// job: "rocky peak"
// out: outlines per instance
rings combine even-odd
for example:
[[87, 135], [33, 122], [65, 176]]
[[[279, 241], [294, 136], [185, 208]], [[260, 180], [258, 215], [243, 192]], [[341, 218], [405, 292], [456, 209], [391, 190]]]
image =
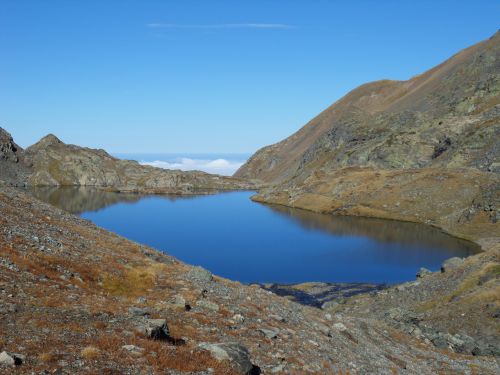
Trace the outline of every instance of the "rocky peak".
[[48, 134], [40, 140], [37, 144], [41, 145], [48, 146], [55, 144], [62, 144], [63, 142], [53, 134]]
[[20, 154], [24, 150], [14, 142], [12, 137], [10, 133], [9, 133], [4, 129], [0, 127], [0, 160], [5, 160], [14, 162], [18, 162]]
[[59, 145], [63, 145], [64, 143], [58, 138], [54, 135], [53, 134], [49, 134], [42, 138], [36, 143], [32, 145], [27, 148], [25, 154], [28, 159], [33, 155], [50, 147], [50, 146]]

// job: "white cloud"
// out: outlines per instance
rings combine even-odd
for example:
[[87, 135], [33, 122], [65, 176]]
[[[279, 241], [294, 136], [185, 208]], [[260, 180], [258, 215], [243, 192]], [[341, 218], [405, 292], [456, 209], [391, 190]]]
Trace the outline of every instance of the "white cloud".
[[224, 175], [232, 175], [244, 162], [232, 161], [222, 158], [211, 160], [184, 158], [180, 158], [179, 160], [171, 162], [159, 160], [149, 162], [141, 161], [140, 164], [153, 166], [158, 168], [180, 170], [186, 171], [191, 170], [198, 170], [210, 173]]
[[232, 23], [222, 24], [180, 24], [158, 23], [151, 23], [146, 26], [150, 28], [161, 29], [205, 29], [203, 30], [212, 29], [277, 29], [291, 29], [295, 26], [285, 24], [273, 23], [238, 23], [230, 24]]

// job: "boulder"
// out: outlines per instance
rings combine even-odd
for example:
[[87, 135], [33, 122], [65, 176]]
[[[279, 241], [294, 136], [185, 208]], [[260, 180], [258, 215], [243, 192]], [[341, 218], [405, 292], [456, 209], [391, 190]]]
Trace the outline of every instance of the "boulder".
[[219, 361], [229, 360], [234, 369], [243, 374], [250, 374], [254, 373], [254, 367], [250, 360], [248, 349], [239, 343], [235, 342], [236, 343], [200, 343], [199, 347], [210, 352], [213, 358]]
[[455, 269], [462, 265], [464, 261], [462, 258], [457, 257], [453, 257], [444, 261], [441, 267], [441, 272], [447, 272], [451, 270]]
[[215, 303], [207, 300], [199, 300], [196, 302], [196, 306], [201, 308], [217, 312], [220, 308], [218, 307], [220, 306]]
[[129, 307], [128, 310], [129, 315], [136, 316], [149, 316], [150, 314], [148, 310], [148, 309], [136, 307]]
[[182, 308], [186, 308], [187, 303], [186, 302], [185, 298], [180, 295], [175, 295], [172, 301], [172, 304], [176, 307]]
[[279, 333], [279, 329], [275, 328], [265, 329], [267, 328], [261, 328], [257, 330], [260, 331], [265, 337], [269, 339], [273, 339], [277, 337]]
[[423, 267], [422, 266], [418, 272], [417, 271], [416, 277], [419, 278], [423, 278], [433, 273], [429, 270]]
[[165, 319], [145, 319], [145, 321], [139, 328], [140, 331], [148, 337], [154, 339], [160, 340], [169, 338], [169, 329], [167, 323]]
[[213, 276], [211, 272], [201, 267], [197, 266], [191, 268], [191, 270], [187, 273], [187, 277], [188, 279], [200, 282], [209, 282], [213, 280]]
[[335, 307], [339, 306], [339, 303], [336, 301], [332, 300], [330, 301], [325, 302], [321, 305], [321, 309], [326, 310], [330, 309], [334, 309]]
[[17, 366], [22, 364], [25, 360], [25, 356], [23, 355], [18, 354], [14, 353], [9, 353], [5, 351], [4, 351], [0, 353], [0, 365], [13, 366]]

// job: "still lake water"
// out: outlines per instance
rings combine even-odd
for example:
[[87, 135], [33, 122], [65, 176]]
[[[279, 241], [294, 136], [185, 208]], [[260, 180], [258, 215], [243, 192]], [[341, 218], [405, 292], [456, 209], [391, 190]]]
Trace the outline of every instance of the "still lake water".
[[301, 210], [255, 203], [249, 199], [253, 192], [234, 192], [205, 196], [186, 197], [170, 196], [144, 196], [128, 194], [109, 193], [89, 188], [70, 188], [48, 189], [35, 189], [34, 194], [39, 198], [92, 221], [96, 224], [130, 239], [159, 249], [187, 263], [202, 266], [221, 276], [246, 283], [253, 282], [297, 283], [309, 281], [342, 282], [396, 283], [414, 279], [419, 267], [425, 267], [434, 271], [438, 270], [443, 260], [455, 256], [464, 257], [478, 251], [474, 244], [450, 236], [434, 228], [417, 224], [385, 220], [350, 217], [335, 217]]

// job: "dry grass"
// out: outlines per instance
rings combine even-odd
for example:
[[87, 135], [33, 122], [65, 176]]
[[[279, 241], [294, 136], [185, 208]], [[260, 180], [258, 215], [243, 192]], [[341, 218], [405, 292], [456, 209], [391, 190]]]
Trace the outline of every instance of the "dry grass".
[[41, 353], [37, 356], [38, 360], [44, 363], [50, 364], [55, 363], [62, 358], [62, 355], [52, 352], [45, 352]]
[[136, 297], [144, 294], [155, 285], [156, 278], [159, 272], [163, 271], [163, 265], [159, 264], [154, 264], [146, 266], [138, 266], [125, 269], [121, 276], [107, 274], [103, 278], [103, 289], [109, 294], [114, 296], [129, 297]]
[[471, 303], [485, 303], [498, 301], [498, 295], [500, 295], [500, 285], [497, 284], [497, 280], [500, 274], [500, 265], [494, 262], [490, 262], [482, 266], [481, 269], [466, 276], [453, 292], [450, 293], [437, 299], [431, 299], [420, 304], [419, 311], [425, 312], [441, 306], [445, 303], [451, 302], [459, 298], [464, 302]]
[[97, 348], [93, 346], [88, 346], [84, 348], [83, 348], [81, 352], [82, 357], [88, 360], [94, 360], [100, 357], [101, 351]]
[[119, 360], [123, 363], [134, 363], [135, 360], [132, 354], [127, 353], [122, 347], [124, 345], [134, 345], [140, 348], [144, 349], [144, 357], [151, 366], [155, 369], [155, 373], [161, 373], [166, 369], [173, 369], [185, 372], [196, 372], [205, 370], [208, 368], [213, 368], [216, 374], [231, 375], [237, 374], [226, 361], [220, 362], [211, 357], [209, 353], [205, 351], [200, 351], [186, 345], [175, 346], [170, 343], [162, 341], [151, 340], [141, 336], [133, 336], [125, 338], [117, 332], [110, 334], [105, 334], [100, 336], [91, 343], [99, 349], [101, 353], [105, 353], [107, 359], [114, 360]]

